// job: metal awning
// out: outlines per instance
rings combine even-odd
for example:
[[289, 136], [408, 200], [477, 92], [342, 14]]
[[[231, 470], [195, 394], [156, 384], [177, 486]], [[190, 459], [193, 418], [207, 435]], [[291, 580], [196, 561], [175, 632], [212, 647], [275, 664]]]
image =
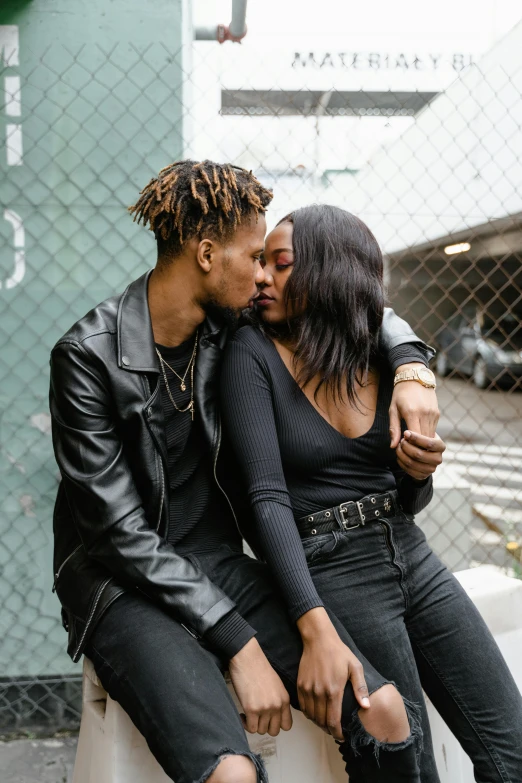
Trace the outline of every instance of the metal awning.
[[413, 116], [439, 93], [434, 92], [360, 91], [332, 91], [328, 96], [327, 107], [324, 106], [324, 92], [308, 90], [242, 90], [221, 89], [221, 115], [274, 116], [315, 116], [319, 114], [326, 116]]

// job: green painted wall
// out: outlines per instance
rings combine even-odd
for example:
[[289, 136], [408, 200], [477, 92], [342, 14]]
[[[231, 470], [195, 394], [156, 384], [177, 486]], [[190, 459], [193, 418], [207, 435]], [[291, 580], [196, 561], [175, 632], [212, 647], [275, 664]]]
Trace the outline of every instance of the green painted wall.
[[[66, 638], [58, 620], [59, 604], [51, 592], [52, 510], [59, 475], [52, 455], [48, 411], [48, 356], [53, 343], [72, 323], [99, 301], [124, 288], [128, 282], [154, 263], [154, 242], [149, 232], [134, 226], [125, 209], [156, 170], [182, 156], [183, 73], [189, 66], [181, 47], [185, 19], [182, 0], [17, 0], [4, 0], [0, 8], [0, 91], [10, 93], [7, 102], [0, 97], [0, 371], [0, 674], [6, 676], [66, 673], [74, 669], [64, 652]], [[19, 58], [11, 44], [18, 33]], [[20, 103], [16, 89], [16, 77], [20, 77]]]

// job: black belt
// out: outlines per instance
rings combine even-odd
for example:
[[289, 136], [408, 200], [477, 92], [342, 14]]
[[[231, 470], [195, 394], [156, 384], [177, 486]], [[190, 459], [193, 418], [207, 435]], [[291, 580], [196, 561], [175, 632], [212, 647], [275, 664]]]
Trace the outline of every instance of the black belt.
[[397, 515], [401, 509], [396, 490], [384, 493], [367, 496], [358, 501], [347, 501], [335, 507], [319, 511], [302, 517], [297, 520], [297, 526], [301, 537], [303, 538], [336, 530], [348, 530], [364, 525], [371, 521], [376, 521], [381, 517], [389, 518]]

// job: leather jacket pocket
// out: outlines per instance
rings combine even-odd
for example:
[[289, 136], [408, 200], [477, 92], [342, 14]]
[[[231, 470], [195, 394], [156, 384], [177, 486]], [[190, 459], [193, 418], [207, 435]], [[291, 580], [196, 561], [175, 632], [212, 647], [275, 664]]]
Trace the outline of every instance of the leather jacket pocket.
[[82, 547], [82, 544], [78, 544], [73, 550], [61, 563], [58, 568], [54, 576], [52, 592], [56, 592], [57, 585], [63, 570], [79, 551]]

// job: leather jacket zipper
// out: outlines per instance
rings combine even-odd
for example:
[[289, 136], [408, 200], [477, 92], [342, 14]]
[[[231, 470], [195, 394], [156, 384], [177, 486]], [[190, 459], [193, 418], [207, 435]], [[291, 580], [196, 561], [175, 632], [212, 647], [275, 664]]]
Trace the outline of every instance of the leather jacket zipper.
[[[163, 508], [165, 493], [165, 485], [163, 463], [162, 456], [154, 434], [149, 427], [155, 447], [155, 455], [158, 462], [161, 489], [159, 510], [156, 527], [156, 532], [159, 533]], [[144, 380], [148, 397], [147, 410], [147, 419], [150, 415], [151, 407], [151, 400], [150, 385], [146, 376]], [[152, 396], [155, 397], [159, 392], [159, 384]], [[164, 538], [167, 539], [168, 531], [166, 529]]]
[[108, 583], [112, 580], [111, 576], [102, 582], [95, 594], [92, 607], [89, 614], [82, 636], [73, 656], [73, 661], [77, 662], [81, 653], [81, 649], [94, 615], [100, 599], [103, 592]]
[[56, 589], [57, 582], [62, 570], [67, 563], [73, 556], [82, 546], [82, 544], [79, 544], [65, 559], [60, 566], [55, 574], [53, 583], [52, 592], [55, 593]]
[[[164, 500], [165, 492], [164, 471], [162, 462], [161, 455], [157, 455], [159, 463], [159, 467], [161, 486], [160, 506], [159, 508], [158, 519], [156, 528], [156, 532], [159, 532], [161, 521]], [[167, 530], [165, 538], [168, 532]]]
[[214, 479], [219, 489], [222, 493], [227, 501], [234, 519], [236, 527], [241, 538], [243, 538], [238, 522], [236, 515], [231, 502], [228, 496], [222, 487], [217, 477], [217, 462], [220, 448], [221, 444], [222, 428], [221, 421], [219, 421], [218, 439], [217, 444], [214, 455], [214, 459], [213, 468]]

